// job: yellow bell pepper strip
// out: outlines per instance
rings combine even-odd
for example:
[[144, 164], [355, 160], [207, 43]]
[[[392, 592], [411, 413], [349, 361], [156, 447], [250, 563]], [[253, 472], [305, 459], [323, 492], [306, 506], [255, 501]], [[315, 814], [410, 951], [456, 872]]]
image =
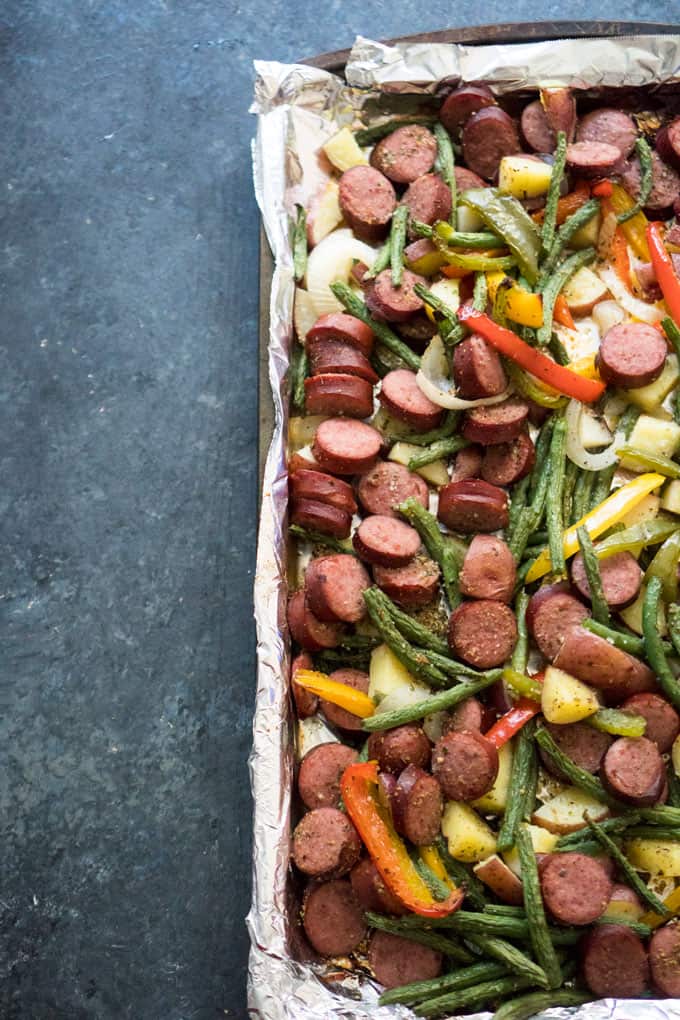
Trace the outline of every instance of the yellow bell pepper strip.
[[664, 245], [661, 232], [662, 224], [654, 222], [648, 225], [646, 235], [653, 267], [665, 301], [671, 316], [676, 324], [680, 325], [680, 280], [675, 272], [671, 258]]
[[467, 304], [457, 311], [459, 320], [484, 337], [489, 343], [524, 369], [561, 393], [586, 403], [590, 403], [599, 399], [605, 389], [604, 383], [584, 378], [564, 367], [559, 365], [540, 351], [532, 347], [511, 331], [497, 324], [488, 316], [475, 310], [471, 305]]
[[597, 367], [595, 354], [589, 354], [573, 362], [570, 362], [569, 367], [571, 371], [586, 378], [601, 381], [601, 377]]
[[453, 886], [450, 896], [442, 901], [436, 901], [414, 865], [404, 843], [395, 831], [388, 812], [380, 804], [377, 797], [378, 777], [377, 761], [351, 764], [344, 772], [340, 783], [342, 799], [349, 816], [355, 826], [383, 880], [392, 893], [412, 912], [424, 917], [439, 918], [448, 916], [461, 906], [465, 891]]
[[[663, 904], [670, 913], [671, 917], [680, 914], [680, 885], [663, 900]], [[654, 929], [665, 923], [670, 918], [667, 916], [663, 916], [653, 911], [646, 913], [639, 919], [641, 923], [645, 924]]]
[[[506, 316], [514, 322], [534, 328], [541, 327], [543, 319], [542, 295], [524, 290], [513, 282], [512, 286], [507, 288], [505, 311]], [[563, 295], [558, 295], [555, 305], [554, 314], [555, 320], [569, 328], [575, 328], [574, 320]], [[501, 272], [491, 272], [486, 274], [490, 300], [494, 300], [499, 286], [508, 278]]]
[[446, 870], [436, 845], [433, 844], [419, 847], [418, 852], [420, 859], [439, 880], [447, 885], [452, 892], [457, 891], [457, 888]]
[[350, 687], [346, 684], [333, 680], [324, 673], [311, 670], [301, 669], [296, 671], [294, 678], [295, 683], [321, 698], [346, 710], [362, 719], [369, 717], [374, 714], [376, 707], [371, 698], [363, 692]]
[[[633, 479], [617, 489], [602, 502], [563, 533], [563, 546], [565, 558], [571, 557], [579, 548], [577, 533], [579, 527], [585, 525], [591, 538], [596, 538], [617, 523], [646, 496], [665, 481], [664, 476], [656, 473], [646, 473]], [[551, 560], [548, 548], [545, 548], [534, 561], [526, 575], [527, 584], [539, 579], [551, 570]]]
[[[646, 229], [648, 225], [648, 221], [644, 213], [640, 210], [632, 218], [620, 224], [623, 234], [637, 256], [643, 261], [650, 262], [650, 253], [646, 236]], [[631, 210], [635, 204], [633, 199], [622, 186], [616, 183], [612, 183], [612, 194], [606, 201], [608, 208], [618, 216]]]

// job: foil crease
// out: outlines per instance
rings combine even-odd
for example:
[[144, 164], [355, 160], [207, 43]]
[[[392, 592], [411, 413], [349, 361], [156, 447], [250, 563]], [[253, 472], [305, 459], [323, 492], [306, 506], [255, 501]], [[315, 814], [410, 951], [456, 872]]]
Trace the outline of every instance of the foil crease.
[[[258, 115], [257, 133], [252, 148], [255, 193], [275, 263], [269, 307], [268, 367], [276, 421], [264, 473], [254, 597], [258, 655], [257, 687], [253, 746], [249, 761], [254, 807], [253, 899], [247, 922], [251, 943], [248, 980], [249, 1014], [263, 1020], [398, 1020], [415, 1017], [405, 1006], [379, 1007], [377, 987], [367, 975], [324, 964], [295, 960], [295, 925], [289, 893], [290, 822], [296, 736], [288, 694], [289, 652], [285, 616], [287, 580], [287, 499], [286, 444], [289, 388], [287, 379], [295, 289], [288, 221], [295, 202], [307, 202], [323, 182], [327, 171], [316, 155], [320, 141], [354, 119], [365, 101], [378, 95], [382, 86], [395, 82], [434, 83], [444, 77], [489, 81], [498, 92], [543, 84], [625, 85], [680, 80], [680, 35], [608, 39], [585, 39], [473, 47], [441, 44], [401, 44], [389, 46], [358, 37], [347, 68], [349, 85], [333, 74], [305, 65], [255, 61], [255, 99], [250, 111]], [[564, 1020], [680, 1020], [680, 1000], [612, 1000], [608, 999], [573, 1010], [550, 1009], [541, 1016]], [[490, 1013], [479, 1013], [467, 1020], [488, 1020]]]

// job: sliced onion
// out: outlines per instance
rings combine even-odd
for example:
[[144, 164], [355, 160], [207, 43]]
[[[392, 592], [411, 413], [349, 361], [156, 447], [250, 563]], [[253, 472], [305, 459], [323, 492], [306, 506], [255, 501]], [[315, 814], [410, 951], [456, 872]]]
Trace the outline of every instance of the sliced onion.
[[584, 412], [584, 406], [580, 401], [573, 399], [568, 404], [565, 417], [567, 425], [566, 452], [569, 459], [580, 468], [589, 471], [597, 471], [615, 464], [618, 460], [616, 451], [623, 440], [623, 434], [618, 432], [614, 435], [611, 443], [601, 452], [596, 453], [586, 450], [581, 441], [580, 434], [581, 416]]
[[422, 356], [420, 368], [416, 376], [417, 383], [424, 395], [437, 405], [452, 410], [462, 410], [479, 406], [496, 404], [506, 400], [512, 391], [511, 387], [495, 396], [473, 400], [466, 400], [456, 396], [454, 385], [448, 375], [448, 362], [443, 342], [439, 335], [435, 335]]
[[591, 314], [601, 334], [603, 335], [614, 326], [624, 321], [625, 317], [624, 311], [619, 304], [615, 301], [608, 299], [597, 303], [594, 307]]
[[614, 270], [608, 267], [603, 267], [596, 270], [614, 298], [628, 314], [637, 319], [650, 324], [658, 322], [664, 317], [664, 313], [655, 305], [649, 304], [634, 297], [627, 289], [621, 281]]
[[362, 261], [370, 268], [375, 258], [376, 252], [371, 246], [355, 238], [351, 230], [346, 227], [334, 231], [328, 235], [313, 248], [309, 255], [306, 274], [307, 290], [318, 316], [335, 312], [343, 311], [343, 306], [330, 290], [329, 285], [336, 281], [348, 282], [354, 260]]

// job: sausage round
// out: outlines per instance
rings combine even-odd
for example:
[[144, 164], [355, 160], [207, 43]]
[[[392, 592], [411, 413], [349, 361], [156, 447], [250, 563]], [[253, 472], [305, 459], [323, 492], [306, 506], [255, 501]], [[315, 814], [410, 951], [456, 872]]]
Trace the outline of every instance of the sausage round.
[[[645, 206], [652, 213], [664, 212], [672, 207], [680, 192], [680, 176], [676, 170], [663, 161], [656, 151], [652, 151], [652, 189]], [[625, 188], [634, 198], [638, 198], [641, 179], [641, 170], [639, 160], [636, 156], [624, 165], [620, 175]]]
[[336, 418], [331, 418], [322, 422], [317, 429], [312, 448], [313, 456], [321, 468], [334, 474], [347, 475], [362, 474], [371, 469], [375, 462], [382, 446], [382, 437], [379, 431], [369, 425], [359, 421]]
[[432, 132], [422, 125], [406, 125], [398, 128], [379, 141], [372, 151], [370, 158], [370, 164], [392, 181], [398, 184], [409, 184], [430, 171], [434, 163], [437, 152], [437, 142]]
[[394, 601], [405, 608], [416, 608], [426, 605], [432, 601], [438, 592], [440, 573], [438, 564], [425, 555], [418, 555], [409, 563], [401, 567], [383, 567], [376, 564], [373, 569], [374, 582]]
[[635, 998], [643, 994], [647, 985], [649, 970], [648, 960], [644, 945], [638, 936], [629, 927], [622, 925], [601, 925], [592, 929], [585, 938], [583, 948], [583, 976], [588, 987], [597, 997]]
[[463, 399], [477, 399], [495, 396], [503, 392], [507, 386], [507, 379], [499, 354], [479, 334], [473, 334], [455, 346], [453, 357], [453, 372], [459, 394]]
[[653, 934], [649, 944], [649, 960], [651, 967], [651, 973], [654, 984], [664, 995], [673, 998], [680, 998], [680, 927], [677, 922], [664, 925]]
[[356, 347], [344, 341], [323, 339], [318, 339], [306, 344], [310, 360], [311, 375], [340, 374], [358, 376], [373, 385], [377, 384], [379, 377], [372, 367], [367, 357]]
[[[599, 561], [600, 572], [604, 597], [612, 610], [622, 609], [636, 599], [641, 586], [643, 573], [635, 557], [629, 552], [621, 552]], [[591, 594], [584, 566], [582, 554], [578, 553], [573, 559], [571, 565], [571, 579], [575, 587], [584, 599], [591, 600]]]
[[443, 808], [442, 790], [437, 779], [414, 764], [410, 764], [402, 771], [398, 778], [394, 795], [392, 799], [392, 808], [395, 827], [412, 843], [417, 846], [429, 845], [434, 842], [440, 831]]
[[371, 579], [363, 566], [353, 555], [339, 553], [312, 559], [306, 569], [305, 582], [308, 603], [311, 610], [319, 619], [328, 622], [338, 622], [357, 623], [366, 615], [366, 608], [362, 593], [370, 587]]
[[432, 772], [439, 782], [446, 798], [457, 801], [472, 801], [482, 796], [492, 788], [498, 773], [499, 762], [497, 748], [477, 731], [450, 731], [442, 736], [436, 743], [432, 755]]
[[633, 152], [638, 134], [637, 126], [632, 118], [621, 110], [606, 107], [594, 110], [579, 119], [576, 134], [577, 142], [586, 142], [605, 143], [617, 148], [620, 155], [626, 158]]
[[314, 715], [318, 707], [318, 696], [294, 682], [298, 670], [314, 670], [314, 665], [311, 657], [307, 652], [302, 652], [293, 659], [291, 667], [291, 688], [297, 712], [298, 718], [307, 718]]
[[545, 904], [555, 919], [565, 924], [582, 925], [591, 923], [602, 915], [610, 899], [612, 887], [611, 879], [602, 865], [593, 858], [577, 852], [551, 854], [542, 865], [540, 871], [541, 888]]
[[485, 732], [494, 722], [494, 712], [484, 705], [474, 696], [470, 696], [452, 710], [445, 725], [445, 732], [460, 731], [468, 731]]
[[378, 170], [370, 166], [358, 165], [342, 173], [339, 184], [339, 204], [345, 218], [359, 239], [370, 241], [382, 240], [388, 232], [390, 221], [397, 204], [396, 195], [392, 183]]
[[326, 503], [315, 500], [297, 498], [292, 501], [291, 512], [291, 523], [341, 539], [348, 538], [351, 528], [351, 516], [346, 510], [341, 510]]
[[373, 389], [370, 382], [355, 375], [335, 373], [307, 377], [304, 382], [305, 396], [305, 406], [307, 413], [315, 415], [344, 415], [356, 418], [368, 418], [373, 412]]
[[334, 807], [320, 807], [307, 812], [295, 828], [292, 839], [292, 859], [298, 869], [308, 876], [316, 878], [338, 878], [350, 871], [359, 859], [362, 847], [361, 841], [353, 825], [342, 811]]
[[478, 407], [468, 410], [461, 432], [465, 438], [483, 445], [507, 443], [518, 437], [525, 427], [528, 416], [528, 404], [520, 398], [513, 397], [499, 404]]
[[423, 349], [435, 334], [437, 330], [436, 325], [423, 313], [418, 313], [407, 321], [397, 324], [396, 328], [400, 336], [411, 346], [418, 349]]
[[406, 269], [403, 270], [401, 283], [399, 287], [393, 285], [391, 269], [384, 269], [369, 283], [365, 293], [366, 306], [376, 318], [390, 322], [399, 323], [407, 320], [415, 314], [423, 309], [424, 305], [414, 290], [416, 283], [424, 284], [426, 279]]
[[[452, 200], [451, 191], [438, 174], [428, 173], [417, 179], [410, 184], [403, 197], [402, 203], [408, 207], [411, 219], [427, 224], [432, 224], [439, 220], [448, 220], [451, 214]], [[409, 227], [409, 237], [417, 236]]]
[[324, 315], [317, 319], [314, 325], [307, 333], [306, 344], [310, 345], [322, 340], [343, 342], [351, 345], [356, 348], [367, 357], [371, 355], [374, 339], [374, 335], [372, 329], [359, 319], [344, 312], [336, 312]]
[[486, 85], [461, 85], [452, 91], [444, 101], [439, 112], [439, 117], [442, 123], [450, 134], [456, 134], [458, 129], [462, 127], [471, 115], [479, 110], [497, 104], [494, 95]]
[[655, 142], [656, 147], [662, 159], [669, 163], [677, 168], [680, 167], [680, 117], [676, 117], [673, 121], [661, 128], [656, 137]]
[[398, 513], [395, 508], [409, 498], [415, 498], [423, 507], [428, 508], [429, 492], [427, 484], [422, 477], [410, 471], [403, 465], [390, 461], [379, 461], [375, 467], [361, 478], [357, 490], [358, 499], [366, 513], [398, 518]]
[[609, 329], [601, 341], [596, 360], [598, 369], [605, 382], [627, 389], [643, 387], [657, 379], [664, 367], [668, 351], [664, 338], [658, 330], [646, 323], [621, 323]]
[[662, 754], [669, 752], [680, 731], [680, 718], [672, 705], [663, 698], [655, 694], [649, 693], [640, 693], [629, 698], [621, 705], [621, 709], [642, 716], [646, 721], [645, 737], [655, 743]]
[[507, 493], [502, 489], [477, 478], [447, 483], [439, 490], [438, 519], [450, 529], [466, 534], [497, 531], [507, 527], [509, 519]]
[[414, 528], [402, 521], [382, 515], [371, 515], [362, 521], [353, 536], [353, 544], [359, 556], [371, 564], [392, 567], [404, 566], [412, 560], [420, 548], [420, 537]]
[[568, 145], [566, 152], [566, 161], [574, 170], [586, 176], [599, 176], [613, 169], [621, 159], [621, 152], [616, 146], [600, 141], [578, 141]]
[[495, 485], [507, 487], [512, 485], [524, 477], [532, 470], [535, 459], [535, 447], [528, 433], [522, 432], [517, 438], [508, 443], [502, 443], [486, 447], [481, 466], [481, 475], [483, 479]]
[[666, 777], [664, 763], [658, 748], [655, 743], [644, 737], [634, 739], [620, 736], [609, 748], [604, 758], [601, 769], [601, 777], [604, 785], [615, 797], [628, 803], [643, 807], [657, 803], [663, 790]]
[[329, 474], [301, 467], [289, 476], [289, 491], [292, 499], [306, 499], [324, 503], [351, 514], [357, 513], [357, 505], [351, 485]]
[[411, 763], [425, 769], [429, 765], [431, 750], [430, 741], [422, 728], [413, 724], [407, 724], [390, 730], [371, 733], [368, 743], [368, 754], [370, 759], [376, 759], [382, 771], [397, 775]]
[[508, 606], [500, 602], [483, 599], [478, 601], [463, 603], [450, 615], [448, 637], [449, 645], [458, 656], [471, 666], [484, 670], [503, 664], [510, 656], [517, 641], [517, 626], [514, 614]]
[[441, 971], [443, 957], [441, 953], [431, 948], [383, 931], [377, 931], [372, 935], [368, 951], [369, 964], [377, 981], [387, 989], [394, 988], [414, 981], [427, 980], [437, 977]]
[[558, 653], [566, 635], [571, 628], [590, 616], [590, 611], [582, 602], [570, 593], [569, 586], [565, 581], [541, 587], [531, 598], [527, 608], [526, 618], [528, 628], [543, 656], [552, 661]]
[[306, 895], [304, 905], [303, 926], [308, 939], [314, 949], [323, 956], [345, 955], [355, 950], [366, 934], [366, 925], [363, 912], [349, 881], [345, 879], [338, 879], [311, 886]]
[[417, 383], [415, 373], [407, 369], [397, 369], [390, 372], [383, 378], [379, 399], [388, 412], [398, 419], [407, 423], [416, 431], [427, 431], [438, 426], [443, 416], [443, 410], [423, 393]]
[[[343, 708], [328, 701], [321, 699], [320, 707], [328, 722], [333, 726], [346, 732], [362, 732], [361, 718]], [[330, 673], [330, 679], [367, 694], [369, 685], [369, 675], [361, 670], [350, 668], [342, 668]]]
[[[545, 727], [561, 751], [579, 767], [591, 773], [595, 773], [600, 769], [606, 753], [615, 739], [608, 734], [600, 732], [582, 721], [563, 725], [544, 723]], [[553, 764], [548, 754], [539, 749], [543, 761], [547, 769], [560, 780], [569, 781]]]
[[496, 175], [502, 157], [520, 152], [520, 143], [516, 123], [511, 117], [497, 106], [489, 106], [476, 112], [466, 121], [462, 134], [462, 145], [465, 162], [469, 168], [483, 178], [490, 180]]
[[293, 639], [303, 648], [311, 652], [319, 651], [325, 648], [333, 648], [337, 646], [342, 638], [343, 630], [342, 624], [321, 621], [313, 613], [307, 604], [305, 591], [297, 591], [289, 599], [287, 613], [288, 625]]
[[556, 146], [556, 135], [549, 123], [539, 99], [525, 106], [522, 112], [520, 120], [521, 133], [530, 148], [537, 152], [544, 153], [552, 153]]
[[574, 626], [568, 631], [553, 664], [603, 692], [607, 704], [617, 704], [630, 695], [656, 689], [656, 680], [654, 674], [643, 662], [613, 645], [605, 639], [594, 634], [580, 626]]
[[352, 887], [359, 902], [364, 910], [369, 911], [399, 915], [406, 912], [406, 908], [388, 888], [370, 857], [366, 857], [357, 863], [352, 870], [349, 877]]
[[482, 463], [482, 452], [479, 446], [474, 444], [460, 450], [456, 456], [451, 477], [451, 481], [456, 482], [479, 477]]
[[340, 743], [328, 742], [314, 747], [304, 756], [300, 764], [298, 776], [298, 791], [303, 802], [310, 809], [321, 807], [338, 807], [340, 803], [340, 782], [345, 769], [358, 761], [358, 754], [354, 749]]
[[514, 558], [506, 542], [499, 538], [489, 535], [478, 535], [473, 538], [465, 556], [459, 578], [460, 592], [467, 597], [479, 599], [489, 599], [507, 603], [511, 601], [516, 580], [516, 567]]
[[487, 182], [481, 177], [468, 168], [457, 165], [454, 168], [454, 175], [456, 184], [457, 192], [461, 193], [467, 190], [483, 187], [488, 187]]

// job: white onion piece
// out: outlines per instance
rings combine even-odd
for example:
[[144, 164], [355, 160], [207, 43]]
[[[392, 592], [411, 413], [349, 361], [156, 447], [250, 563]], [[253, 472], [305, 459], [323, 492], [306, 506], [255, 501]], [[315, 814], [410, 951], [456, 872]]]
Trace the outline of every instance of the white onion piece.
[[614, 270], [608, 267], [603, 267], [596, 270], [614, 298], [628, 314], [637, 319], [650, 324], [654, 324], [662, 319], [665, 313], [655, 305], [651, 305], [636, 298], [629, 292], [619, 278]]
[[618, 460], [616, 451], [623, 439], [622, 433], [617, 432], [606, 449], [598, 453], [593, 453], [585, 449], [581, 441], [581, 416], [584, 412], [583, 404], [579, 400], [571, 399], [567, 407], [565, 416], [567, 426], [566, 449], [567, 457], [582, 470], [597, 471], [615, 464]]
[[463, 410], [478, 406], [497, 404], [507, 399], [511, 392], [511, 386], [496, 396], [471, 400], [466, 400], [456, 396], [454, 385], [448, 377], [448, 363], [443, 342], [439, 335], [435, 335], [422, 356], [420, 368], [416, 376], [417, 383], [424, 395], [437, 405], [452, 410]]
[[348, 282], [354, 260], [362, 261], [370, 268], [375, 258], [376, 252], [371, 246], [355, 238], [351, 230], [346, 227], [332, 232], [316, 245], [309, 254], [306, 274], [307, 290], [318, 316], [344, 310], [342, 305], [330, 290], [329, 285], [336, 281]]
[[624, 321], [625, 317], [624, 309], [615, 301], [611, 300], [603, 300], [595, 305], [591, 314], [601, 334], [603, 335], [614, 326]]
[[417, 683], [411, 683], [396, 687], [385, 696], [380, 702], [378, 710], [380, 713], [398, 710], [416, 705], [431, 696], [431, 689]]

